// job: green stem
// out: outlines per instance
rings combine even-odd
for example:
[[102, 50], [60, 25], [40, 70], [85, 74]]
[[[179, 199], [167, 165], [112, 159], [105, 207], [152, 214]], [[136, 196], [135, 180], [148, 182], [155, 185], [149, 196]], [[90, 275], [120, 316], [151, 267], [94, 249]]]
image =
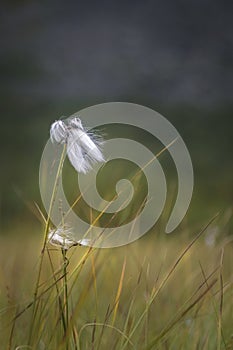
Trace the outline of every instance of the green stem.
[[60, 176], [62, 171], [63, 163], [65, 158], [66, 152], [66, 145], [64, 145], [61, 157], [58, 168], [54, 185], [50, 202], [50, 204], [47, 218], [44, 233], [44, 239], [42, 248], [40, 256], [39, 266], [37, 278], [35, 288], [33, 300], [32, 313], [32, 319], [30, 325], [28, 344], [30, 345], [32, 340], [32, 335], [38, 307], [37, 299], [42, 269], [42, 267], [47, 240], [48, 235], [49, 231], [50, 222], [50, 218], [56, 194]]
[[69, 327], [69, 311], [68, 294], [68, 290], [67, 271], [67, 267], [69, 263], [69, 260], [67, 259], [66, 252], [67, 252], [66, 250], [62, 248], [61, 251], [62, 251], [63, 261], [63, 273], [64, 277], [63, 280], [64, 298], [64, 308], [65, 320], [66, 326], [64, 330], [64, 338], [66, 345], [66, 350], [69, 350], [69, 339], [67, 336], [67, 330]]

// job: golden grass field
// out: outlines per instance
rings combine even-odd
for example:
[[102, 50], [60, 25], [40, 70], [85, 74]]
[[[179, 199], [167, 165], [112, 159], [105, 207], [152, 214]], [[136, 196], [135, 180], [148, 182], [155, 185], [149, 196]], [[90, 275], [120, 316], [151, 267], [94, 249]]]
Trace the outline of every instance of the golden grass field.
[[[79, 246], [70, 248], [67, 254], [67, 265], [60, 249], [49, 245], [44, 252], [39, 284], [35, 295], [35, 289], [41, 257], [41, 251], [43, 243], [43, 228], [35, 224], [31, 227], [19, 225], [9, 234], [0, 238], [0, 329], [1, 349], [107, 349], [233, 349], [233, 320], [232, 303], [233, 293], [232, 289], [233, 243], [228, 235], [228, 222], [231, 215], [231, 210], [216, 217], [206, 229], [204, 225], [194, 232], [190, 227], [183, 227], [173, 234], [166, 235], [155, 230], [137, 241], [123, 247], [107, 249], [91, 249]], [[196, 238], [201, 229], [205, 230]]]
[[[4, 145], [7, 151], [5, 158], [6, 169], [0, 173], [2, 187], [1, 198], [1, 211], [0, 260], [0, 350], [32, 349], [37, 350], [122, 350], [126, 349], [147, 350], [151, 349], [168, 350], [208, 350], [233, 349], [233, 288], [232, 193], [231, 136], [230, 138], [232, 113], [227, 114], [223, 123], [217, 110], [211, 125], [216, 125], [213, 129], [209, 128], [209, 119], [194, 113], [191, 119], [196, 128], [186, 120], [185, 111], [179, 125], [187, 128], [185, 134], [188, 141], [196, 176], [192, 202], [186, 217], [173, 234], [165, 235], [164, 229], [172, 201], [168, 198], [170, 206], [162, 217], [162, 224], [158, 223], [149, 233], [133, 243], [118, 248], [104, 249], [91, 249], [79, 246], [70, 248], [66, 257], [62, 250], [48, 244], [42, 255], [42, 249], [45, 236], [45, 227], [29, 212], [35, 200], [43, 211], [39, 198], [38, 171], [42, 148], [48, 136], [48, 120], [40, 118], [24, 120], [21, 135], [16, 128], [11, 129], [11, 121], [4, 126]], [[77, 195], [73, 187], [73, 176], [66, 162], [64, 168], [66, 176], [65, 189], [72, 204]], [[175, 177], [170, 174], [172, 195], [176, 195]], [[113, 194], [103, 180], [102, 184], [111, 200]], [[17, 144], [17, 157], [15, 153], [16, 143], [12, 143], [8, 130]], [[81, 207], [82, 214], [88, 216], [89, 212]], [[56, 106], [55, 112], [67, 109]], [[165, 153], [160, 159], [166, 165]], [[219, 210], [218, 216], [210, 222]], [[35, 130], [40, 130], [37, 136]], [[107, 179], [113, 176], [109, 173]], [[51, 118], [49, 110], [47, 115]]]

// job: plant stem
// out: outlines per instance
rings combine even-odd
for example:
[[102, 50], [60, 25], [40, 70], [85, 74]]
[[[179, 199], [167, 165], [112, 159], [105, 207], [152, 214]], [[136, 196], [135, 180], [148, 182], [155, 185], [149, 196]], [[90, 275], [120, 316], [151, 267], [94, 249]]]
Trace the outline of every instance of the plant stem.
[[66, 345], [66, 350], [69, 350], [69, 339], [67, 335], [67, 330], [69, 327], [69, 311], [68, 294], [68, 290], [67, 271], [67, 267], [69, 263], [69, 260], [67, 259], [66, 252], [67, 252], [66, 250], [62, 248], [61, 251], [62, 251], [63, 261], [63, 276], [64, 274], [63, 281], [64, 299], [64, 306], [65, 322], [66, 326], [64, 329], [64, 338]]
[[51, 214], [56, 194], [59, 181], [62, 170], [66, 152], [66, 145], [64, 145], [60, 161], [59, 163], [55, 181], [54, 185], [50, 202], [50, 205], [46, 222], [44, 233], [44, 237], [43, 244], [40, 256], [39, 266], [37, 278], [35, 286], [32, 309], [32, 319], [30, 325], [29, 336], [28, 341], [28, 345], [31, 345], [33, 330], [37, 312], [38, 304], [36, 303], [37, 299], [40, 281], [44, 256], [46, 246], [47, 242], [48, 232], [49, 234], [50, 218]]

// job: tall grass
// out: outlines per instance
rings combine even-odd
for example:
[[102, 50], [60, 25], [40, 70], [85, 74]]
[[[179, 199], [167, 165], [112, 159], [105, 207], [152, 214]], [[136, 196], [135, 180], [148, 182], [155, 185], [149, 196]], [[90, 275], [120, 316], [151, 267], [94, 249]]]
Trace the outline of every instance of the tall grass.
[[[224, 349], [231, 349], [233, 344], [232, 337], [233, 314], [232, 309], [232, 267], [233, 259], [231, 240], [220, 240], [211, 245], [206, 244], [206, 238], [218, 219], [207, 225], [192, 239], [188, 240], [186, 228], [172, 236], [162, 236], [156, 231], [130, 245], [119, 248], [98, 250], [93, 248], [73, 247], [67, 253], [46, 244], [42, 267], [39, 263], [43, 242], [40, 235], [1, 238], [1, 292], [0, 296], [1, 308], [1, 349], [8, 349]], [[40, 268], [40, 279], [38, 284], [38, 271]]]
[[[3, 349], [40, 349], [81, 350], [136, 349], [140, 350], [161, 349], [231, 349], [233, 345], [231, 325], [233, 321], [232, 302], [232, 271], [233, 249], [231, 239], [224, 232], [227, 223], [215, 216], [195, 233], [186, 223], [175, 235], [165, 235], [160, 233], [158, 226], [148, 235], [127, 246], [109, 249], [98, 249], [91, 247], [76, 246], [66, 250], [62, 247], [54, 247], [48, 243], [48, 234], [51, 227], [50, 216], [56, 194], [57, 184], [62, 170], [65, 152], [64, 148], [53, 189], [50, 208], [46, 219], [40, 211], [44, 224], [43, 235], [22, 235], [22, 226], [19, 230], [20, 236], [12, 235], [1, 239], [1, 270], [0, 319], [1, 345]], [[93, 217], [94, 223], [101, 218], [102, 212], [97, 217]], [[218, 240], [216, 240], [216, 225], [218, 225]], [[74, 206], [80, 200], [79, 195], [74, 202]]]

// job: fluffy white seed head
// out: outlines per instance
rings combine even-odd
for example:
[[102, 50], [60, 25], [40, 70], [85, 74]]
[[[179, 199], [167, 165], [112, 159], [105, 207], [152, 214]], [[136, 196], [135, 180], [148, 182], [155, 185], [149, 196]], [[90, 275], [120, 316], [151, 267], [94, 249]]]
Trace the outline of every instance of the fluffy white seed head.
[[67, 154], [70, 161], [73, 166], [77, 172], [86, 173], [92, 168], [92, 164], [98, 162], [103, 162], [105, 161], [101, 150], [98, 143], [95, 139], [95, 136], [85, 131], [79, 118], [74, 118], [69, 121], [68, 131], [67, 146]]
[[67, 250], [74, 246], [80, 245], [81, 246], [88, 246], [91, 240], [87, 239], [75, 240], [72, 235], [71, 230], [67, 228], [58, 227], [58, 228], [50, 230], [48, 236], [48, 242], [53, 245], [57, 247], [59, 247], [65, 250]]
[[93, 163], [101, 162], [105, 162], [100, 146], [101, 142], [97, 138], [95, 134], [88, 133], [84, 128], [80, 119], [75, 117], [67, 121], [67, 125], [61, 120], [55, 122], [51, 125], [50, 132], [50, 137], [52, 142], [61, 143], [67, 143], [67, 154], [70, 161], [76, 171], [82, 173], [86, 174], [92, 167]]
[[63, 121], [59, 120], [60, 121], [56, 121], [51, 125], [50, 132], [50, 138], [53, 143], [55, 142], [60, 143], [65, 143], [67, 138], [67, 127]]

